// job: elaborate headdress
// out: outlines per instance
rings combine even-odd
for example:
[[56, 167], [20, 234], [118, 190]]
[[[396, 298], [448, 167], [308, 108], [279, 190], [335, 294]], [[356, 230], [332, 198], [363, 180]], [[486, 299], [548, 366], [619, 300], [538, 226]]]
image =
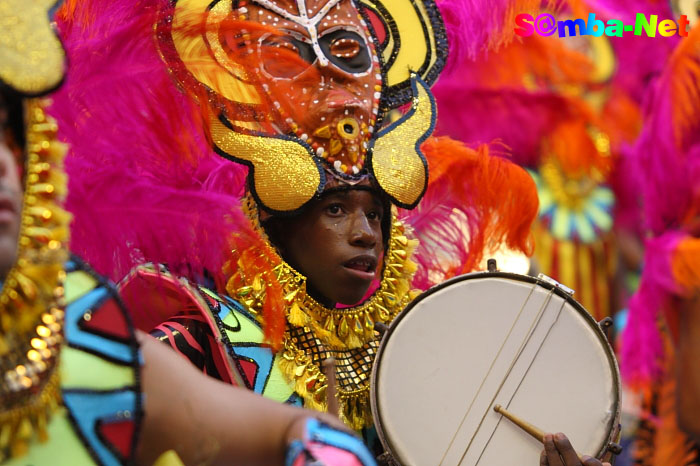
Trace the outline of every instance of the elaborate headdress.
[[[137, 3], [114, 0], [110, 2], [83, 2], [63, 5], [61, 26], [73, 66], [69, 81], [56, 98], [53, 112], [61, 118], [64, 138], [76, 142], [67, 162], [71, 185], [68, 208], [75, 213], [72, 245], [101, 271], [119, 279], [131, 266], [145, 261], [166, 262], [176, 269], [185, 262], [194, 275], [206, 270], [218, 277], [223, 264], [222, 252], [232, 241], [250, 245], [258, 240], [239, 207], [246, 170], [213, 154], [203, 136], [210, 135], [218, 152], [250, 166], [251, 193], [264, 208], [274, 212], [296, 209], [321, 189], [327, 175], [351, 183], [363, 174], [353, 172], [351, 159], [356, 148], [358, 170], [375, 177], [378, 185], [400, 206], [414, 206], [424, 192], [434, 199], [427, 183], [427, 162], [419, 148], [436, 118], [427, 84], [435, 79], [445, 60], [445, 31], [432, 1], [417, 4], [362, 2], [308, 3], [318, 22], [323, 40], [315, 45], [296, 16], [296, 3], [212, 4], [190, 1]], [[531, 187], [509, 163], [461, 148], [455, 155], [436, 149], [431, 152], [445, 177], [469, 168], [461, 190], [464, 197], [442, 194], [433, 206], [415, 211], [416, 233], [420, 237], [429, 213], [443, 212], [433, 219], [455, 224], [453, 231], [471, 232], [454, 253], [444, 254], [436, 268], [456, 268], [468, 250], [476, 258], [490, 239], [476, 233], [491, 221], [494, 241], [506, 240], [516, 247], [528, 249], [527, 234], [511, 227], [528, 223], [528, 209], [501, 215], [498, 211]], [[354, 115], [347, 120], [326, 109], [335, 120], [298, 134], [306, 124], [292, 113], [316, 103], [303, 95], [331, 85], [335, 77], [325, 78], [321, 60], [331, 69], [346, 55], [366, 54], [364, 68], [351, 77], [370, 91], [356, 104], [341, 85], [337, 97]], [[496, 20], [476, 6], [463, 5], [458, 14], [489, 22], [491, 42], [501, 34], [517, 6], [513, 1], [500, 11], [504, 18]], [[396, 122], [380, 127], [385, 111], [409, 102], [411, 109]], [[289, 69], [306, 73], [303, 89], [273, 75]], [[481, 170], [513, 173], [517, 180], [495, 175], [488, 187], [470, 174]], [[473, 40], [463, 50], [480, 50], [487, 45], [482, 36], [466, 36]], [[271, 24], [284, 23], [299, 34], [284, 38]], [[274, 57], [280, 65], [277, 69], [260, 68], [261, 55]], [[342, 14], [350, 22], [341, 28], [334, 23]], [[295, 180], [281, 198], [279, 185]], [[399, 211], [399, 216], [413, 224], [410, 211]], [[180, 89], [197, 98], [202, 113]], [[452, 209], [464, 211], [464, 219], [456, 220]], [[330, 117], [317, 110], [310, 112], [318, 119]], [[503, 188], [496, 198], [476, 193], [496, 192]], [[454, 24], [448, 35], [463, 34]], [[436, 254], [426, 254], [421, 260], [427, 264]], [[435, 249], [442, 246], [430, 242], [421, 247]], [[348, 37], [338, 37], [339, 30], [348, 31]], [[158, 44], [152, 41], [154, 23]], [[173, 83], [171, 73], [178, 80], [180, 90]], [[321, 72], [311, 65], [317, 59]], [[80, 134], [97, 134], [93, 139]]]
[[[444, 64], [447, 48], [445, 31], [433, 2], [352, 2], [348, 0], [300, 1], [203, 2], [178, 0], [160, 14], [157, 33], [162, 54], [183, 88], [197, 96], [210, 107], [208, 126], [217, 153], [249, 166], [250, 189], [257, 203], [270, 212], [295, 211], [324, 189], [328, 175], [353, 183], [368, 173], [398, 206], [415, 207], [427, 186], [427, 164], [419, 146], [434, 127], [435, 109], [428, 87], [437, 77]], [[382, 129], [383, 118], [388, 111], [410, 102], [412, 108], [397, 121]], [[424, 34], [407, 34], [408, 30], [421, 30]]]

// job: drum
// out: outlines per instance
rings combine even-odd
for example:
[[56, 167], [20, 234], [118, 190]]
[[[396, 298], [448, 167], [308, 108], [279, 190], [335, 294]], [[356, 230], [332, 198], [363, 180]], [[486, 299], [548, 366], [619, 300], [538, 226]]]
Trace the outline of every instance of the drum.
[[384, 335], [376, 357], [372, 377], [372, 409], [380, 440], [397, 464], [424, 466], [446, 465], [517, 466], [538, 465], [542, 444], [493, 409], [495, 405], [500, 405], [514, 415], [546, 432], [565, 432], [578, 453], [601, 457], [612, 443], [615, 428], [619, 420], [620, 398], [619, 370], [612, 350], [600, 326], [571, 295], [571, 291], [544, 276], [538, 278], [501, 272], [486, 272], [457, 277], [428, 290], [411, 303], [394, 321]]

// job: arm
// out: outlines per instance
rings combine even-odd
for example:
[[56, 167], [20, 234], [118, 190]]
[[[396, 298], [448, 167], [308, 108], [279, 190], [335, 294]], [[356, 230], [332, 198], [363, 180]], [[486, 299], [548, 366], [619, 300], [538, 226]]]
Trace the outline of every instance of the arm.
[[293, 440], [303, 438], [309, 416], [322, 418], [323, 422], [345, 431], [339, 420], [321, 413], [314, 413], [268, 400], [247, 390], [231, 386], [206, 376], [167, 347], [148, 335], [139, 332], [142, 353], [145, 360], [142, 375], [145, 411], [137, 459], [142, 464], [152, 464], [161, 453], [174, 448], [185, 464], [233, 464], [260, 465], [283, 464], [288, 446]]

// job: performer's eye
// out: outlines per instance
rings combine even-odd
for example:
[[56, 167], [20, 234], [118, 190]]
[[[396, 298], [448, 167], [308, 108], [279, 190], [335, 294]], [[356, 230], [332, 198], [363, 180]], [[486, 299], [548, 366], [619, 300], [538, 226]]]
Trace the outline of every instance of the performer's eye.
[[332, 215], [336, 216], [342, 213], [342, 205], [340, 204], [331, 204], [326, 207], [327, 212]]
[[381, 220], [382, 215], [381, 212], [377, 211], [371, 211], [367, 214], [367, 218], [371, 220]]
[[360, 35], [353, 31], [339, 29], [323, 35], [319, 40], [320, 47], [326, 57], [334, 64], [344, 71], [355, 74], [359, 73], [363, 73], [369, 70], [371, 66], [371, 57], [366, 43]]

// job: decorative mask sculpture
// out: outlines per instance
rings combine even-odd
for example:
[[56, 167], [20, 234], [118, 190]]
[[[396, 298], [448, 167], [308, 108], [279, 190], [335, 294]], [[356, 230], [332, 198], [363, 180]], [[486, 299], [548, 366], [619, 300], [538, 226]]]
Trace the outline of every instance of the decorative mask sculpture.
[[[157, 31], [161, 53], [185, 90], [208, 102], [210, 135], [219, 154], [250, 166], [251, 190], [260, 206], [275, 213], [295, 211], [324, 188], [329, 175], [351, 184], [371, 175], [397, 205], [412, 209], [419, 201], [427, 184], [427, 164], [418, 146], [431, 133], [435, 122], [435, 106], [428, 88], [444, 65], [447, 47], [444, 28], [432, 1], [395, 0], [382, 2], [343, 0], [274, 0], [230, 1], [176, 0], [163, 10]], [[383, 127], [381, 122], [388, 111], [410, 103], [410, 109], [393, 124]]]

